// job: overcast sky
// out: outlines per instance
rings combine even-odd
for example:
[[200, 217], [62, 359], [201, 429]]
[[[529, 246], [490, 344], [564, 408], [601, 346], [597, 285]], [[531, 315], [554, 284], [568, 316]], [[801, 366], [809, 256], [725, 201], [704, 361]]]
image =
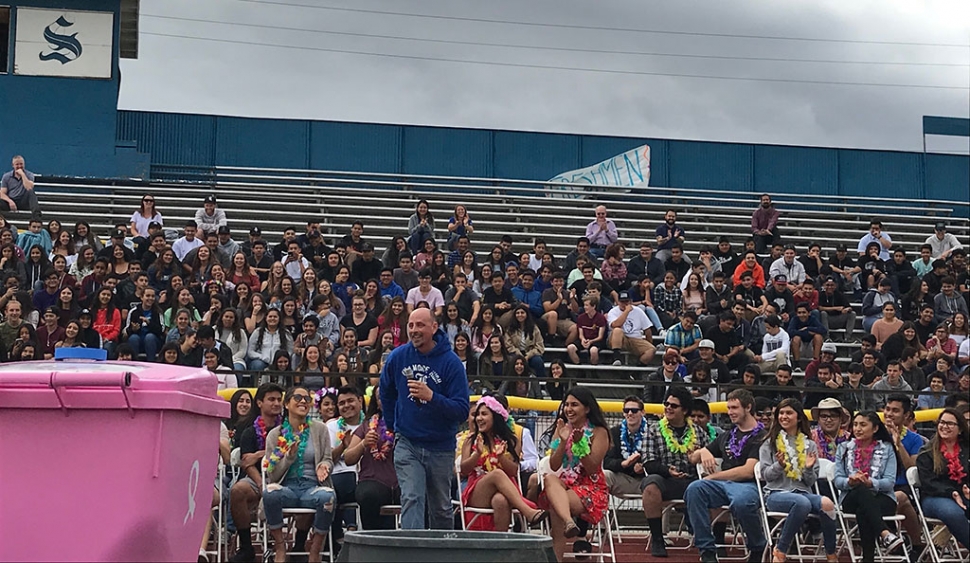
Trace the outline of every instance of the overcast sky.
[[[123, 60], [120, 108], [211, 114], [417, 124], [667, 138], [912, 150], [922, 150], [921, 115], [968, 116], [970, 111], [970, 4], [967, 0], [773, 0], [662, 2], [643, 0], [422, 0], [143, 0], [139, 60]], [[708, 56], [938, 64], [933, 66], [765, 61], [625, 54], [614, 51]], [[951, 89], [728, 80], [667, 76], [663, 74], [758, 78], [778, 80], [941, 86]], [[968, 139], [930, 138], [929, 149], [968, 152]], [[708, 34], [813, 38], [816, 42], [712, 36]], [[376, 12], [399, 12], [452, 18], [413, 17]], [[562, 67], [622, 72], [595, 72], [534, 67]], [[520, 25], [468, 20], [491, 20], [548, 25]], [[665, 30], [689, 34], [661, 34], [642, 31]]]

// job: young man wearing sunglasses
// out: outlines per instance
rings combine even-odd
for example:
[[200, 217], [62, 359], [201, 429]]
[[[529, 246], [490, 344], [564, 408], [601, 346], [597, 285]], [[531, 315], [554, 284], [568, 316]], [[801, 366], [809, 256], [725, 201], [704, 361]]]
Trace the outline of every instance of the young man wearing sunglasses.
[[605, 477], [611, 494], [618, 496], [629, 494], [639, 494], [641, 490], [641, 482], [645, 475], [644, 471], [646, 424], [644, 420], [643, 401], [638, 397], [631, 395], [623, 400], [623, 422], [611, 429], [611, 447], [605, 455], [603, 463]]
[[698, 478], [694, 464], [689, 457], [696, 451], [707, 446], [709, 441], [709, 434], [706, 428], [697, 426], [689, 417], [693, 404], [693, 397], [684, 385], [673, 386], [665, 393], [663, 401], [664, 415], [659, 422], [651, 425], [647, 431], [645, 451], [646, 459], [643, 464], [648, 476], [641, 482], [644, 512], [651, 530], [651, 554], [655, 557], [666, 557], [667, 553], [662, 524], [662, 514], [663, 502], [683, 499], [688, 486]]

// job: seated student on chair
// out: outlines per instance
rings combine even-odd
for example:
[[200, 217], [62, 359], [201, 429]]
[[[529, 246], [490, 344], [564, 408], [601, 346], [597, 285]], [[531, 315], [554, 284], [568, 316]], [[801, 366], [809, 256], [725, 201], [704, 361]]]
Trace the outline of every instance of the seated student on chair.
[[852, 419], [853, 439], [840, 445], [836, 454], [834, 487], [838, 490], [838, 501], [844, 512], [855, 515], [857, 520], [863, 561], [873, 561], [875, 556], [875, 546], [878, 539], [884, 552], [890, 552], [902, 545], [902, 540], [889, 530], [883, 517], [896, 514], [896, 498], [893, 493], [897, 464], [892, 444], [893, 440], [877, 413], [873, 411], [859, 411]]
[[689, 462], [689, 456], [696, 450], [707, 446], [710, 440], [710, 433], [705, 426], [695, 424], [689, 415], [694, 405], [694, 400], [689, 390], [681, 385], [668, 389], [663, 399], [664, 415], [658, 422], [649, 426], [645, 441], [645, 457], [642, 462], [647, 473], [641, 484], [643, 507], [651, 532], [651, 555], [655, 557], [667, 557], [662, 521], [663, 502], [683, 499], [687, 487], [697, 479], [696, 467]]
[[642, 490], [642, 482], [645, 475], [644, 469], [647, 426], [644, 420], [643, 401], [638, 397], [631, 395], [623, 399], [623, 421], [611, 429], [611, 446], [604, 458], [604, 473], [611, 495], [618, 496], [640, 494]]
[[[758, 515], [759, 505], [758, 495], [754, 481], [754, 468], [758, 460], [759, 449], [766, 434], [765, 426], [754, 417], [754, 397], [747, 389], [736, 389], [727, 396], [728, 415], [734, 425], [731, 431], [721, 435], [712, 443], [691, 453], [688, 462], [703, 465], [705, 473], [704, 478], [694, 481], [688, 486], [684, 496], [688, 509], [688, 515], [702, 562], [717, 562], [716, 541], [712, 530], [710, 510], [728, 505], [733, 515], [740, 523], [745, 535], [750, 562], [761, 562], [766, 543], [763, 528]], [[717, 470], [716, 457], [723, 458], [721, 469]], [[718, 535], [722, 533], [719, 526]]]
[[814, 494], [811, 489], [819, 477], [818, 446], [810, 437], [810, 426], [801, 401], [789, 398], [781, 401], [775, 410], [771, 428], [759, 451], [762, 477], [767, 495], [765, 503], [767, 511], [788, 513], [783, 528], [772, 553], [772, 562], [784, 563], [793, 540], [810, 514], [815, 514], [820, 520], [827, 562], [837, 562], [836, 543], [836, 517], [835, 506], [830, 498]]
[[955, 408], [946, 408], [940, 414], [937, 420], [937, 433], [917, 458], [916, 463], [919, 472], [921, 503], [923, 511], [927, 517], [942, 520], [953, 536], [966, 549], [970, 549], [970, 512], [967, 508], [970, 503], [970, 487], [967, 482], [970, 471], [970, 461], [968, 457], [970, 435], [966, 419]]
[[608, 510], [608, 489], [602, 469], [602, 463], [609, 446], [609, 430], [599, 405], [591, 391], [585, 387], [573, 387], [567, 391], [559, 408], [553, 439], [550, 445], [550, 473], [544, 476], [543, 490], [539, 497], [538, 506], [550, 509], [553, 548], [558, 560], [562, 560], [565, 549], [565, 539], [577, 538], [581, 533], [573, 517], [579, 517], [594, 526], [602, 520]]
[[312, 527], [314, 533], [308, 549], [310, 562], [320, 562], [322, 545], [333, 519], [336, 498], [329, 475], [333, 467], [329, 431], [323, 422], [306, 419], [314, 402], [310, 391], [303, 387], [298, 386], [289, 388], [285, 394], [285, 407], [281, 425], [270, 431], [266, 438], [266, 450], [263, 464], [266, 474], [263, 497], [263, 505], [268, 529], [274, 541], [275, 561], [286, 561], [287, 553], [284, 532], [283, 509], [288, 508], [307, 508], [315, 510]]
[[[915, 466], [917, 457], [926, 441], [921, 435], [908, 429], [907, 423], [913, 415], [912, 399], [906, 394], [891, 394], [885, 401], [883, 412], [883, 419], [897, 456], [897, 470], [894, 487], [897, 509], [896, 514], [905, 516], [904, 526], [911, 543], [911, 548], [915, 556], [919, 555], [925, 546], [922, 536], [922, 530], [915, 507], [911, 504], [916, 501], [908, 496], [910, 492], [905, 473], [908, 468]], [[891, 362], [887, 367], [888, 373], [893, 373], [893, 367], [898, 370], [898, 362]]]
[[375, 386], [367, 410], [365, 421], [354, 432], [349, 445], [343, 453], [344, 462], [351, 466], [360, 465], [355, 493], [355, 498], [360, 507], [362, 527], [366, 530], [394, 529], [394, 517], [381, 515], [380, 508], [385, 505], [400, 504], [400, 491], [393, 463], [394, 434], [387, 427], [384, 421], [380, 401], [379, 389]]
[[462, 501], [466, 507], [494, 510], [491, 515], [466, 512], [463, 516], [468, 529], [505, 532], [511, 527], [512, 509], [518, 510], [529, 524], [537, 524], [547, 516], [546, 511], [535, 508], [533, 504], [524, 498], [516, 481], [519, 471], [519, 462], [522, 457], [521, 444], [509, 424], [509, 411], [492, 396], [486, 394], [476, 403], [473, 424], [461, 447], [460, 474], [469, 480], [462, 492]]
[[[340, 417], [326, 422], [331, 442], [333, 465], [331, 477], [338, 505], [356, 502], [355, 493], [357, 478], [357, 468], [355, 464], [347, 464], [344, 459], [344, 452], [349, 445], [353, 434], [363, 422], [362, 397], [356, 386], [344, 386], [337, 390], [337, 407]], [[343, 525], [352, 530], [356, 528], [356, 517], [353, 509], [349, 509], [335, 516], [331, 529], [335, 542], [343, 537]]]

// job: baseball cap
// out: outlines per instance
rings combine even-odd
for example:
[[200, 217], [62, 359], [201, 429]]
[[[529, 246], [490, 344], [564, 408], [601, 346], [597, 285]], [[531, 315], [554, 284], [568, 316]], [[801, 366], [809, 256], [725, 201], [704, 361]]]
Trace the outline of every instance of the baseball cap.
[[58, 312], [56, 307], [52, 306], [48, 306], [48, 307], [44, 309], [44, 314], [49, 313], [47, 312], [53, 313], [56, 315]]
[[149, 230], [156, 229], [160, 229], [162, 228], [162, 224], [154, 221], [149, 223], [148, 228]]
[[830, 342], [825, 342], [821, 348], [821, 352], [825, 352], [835, 354], [837, 353], [837, 348], [835, 344]]
[[209, 195], [204, 199], [204, 203], [209, 204], [209, 203], [214, 204], [218, 203], [217, 202], [216, 197], [213, 195]]
[[92, 316], [92, 314], [90, 310], [86, 308], [85, 309], [81, 309], [79, 313], [78, 314], [79, 318], [81, 316]]
[[629, 301], [630, 299], [628, 292], [624, 291], [623, 291], [618, 294], [618, 300], [621, 301]]
[[127, 235], [126, 231], [122, 229], [117, 229], [113, 231], [112, 230], [111, 238], [125, 238]]
[[774, 281], [777, 282], [782, 282], [787, 283], [788, 280], [786, 275], [782, 274], [779, 274], [774, 277]]
[[847, 251], [847, 247], [844, 243], [840, 243], [836, 245], [836, 251]]
[[319, 231], [315, 229], [311, 230], [308, 234], [308, 238], [318, 238], [321, 236]]
[[252, 236], [261, 236], [261, 229], [257, 226], [255, 226], [250, 229], [249, 234]]
[[701, 340], [698, 346], [700, 348], [704, 348], [712, 349], [716, 348], [712, 340], [708, 339], [705, 339]]
[[227, 225], [223, 225], [218, 228], [218, 234], [230, 234], [230, 229]]
[[361, 246], [361, 252], [369, 252], [374, 251], [374, 246], [369, 243], [364, 242]]
[[942, 222], [937, 222], [935, 225], [935, 230], [938, 231], [942, 231], [946, 229], [946, 223], [941, 221]]

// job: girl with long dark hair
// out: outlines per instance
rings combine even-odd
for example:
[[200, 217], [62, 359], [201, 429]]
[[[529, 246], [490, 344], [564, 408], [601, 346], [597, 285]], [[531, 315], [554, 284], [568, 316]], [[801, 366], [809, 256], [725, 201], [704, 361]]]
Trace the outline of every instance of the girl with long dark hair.
[[920, 500], [923, 511], [927, 517], [941, 519], [963, 548], [970, 548], [970, 525], [967, 508], [970, 503], [970, 480], [970, 459], [967, 454], [970, 449], [970, 435], [966, 418], [955, 408], [945, 408], [938, 417], [936, 434], [918, 456], [916, 462], [920, 479]]
[[462, 493], [463, 505], [474, 508], [492, 508], [493, 515], [462, 514], [469, 530], [507, 531], [511, 523], [512, 509], [517, 509], [530, 524], [537, 524], [547, 516], [546, 511], [538, 509], [523, 497], [517, 482], [522, 454], [521, 445], [510, 425], [510, 412], [492, 396], [484, 395], [476, 405], [473, 426], [461, 449], [460, 474], [469, 480]]
[[603, 518], [608, 507], [608, 488], [602, 466], [603, 460], [610, 447], [609, 429], [601, 409], [591, 391], [585, 387], [573, 387], [567, 391], [559, 408], [553, 440], [550, 445], [550, 472], [544, 476], [544, 489], [539, 496], [538, 506], [549, 509], [551, 517], [551, 531], [556, 558], [562, 560], [565, 549], [565, 540], [579, 536], [580, 531], [573, 518], [578, 516], [594, 526]]
[[890, 552], [902, 544], [902, 540], [888, 529], [883, 517], [896, 514], [897, 504], [894, 489], [897, 471], [897, 460], [892, 438], [878, 414], [873, 411], [860, 411], [852, 419], [853, 440], [838, 445], [834, 485], [838, 493], [838, 500], [844, 512], [855, 514], [858, 524], [863, 561], [873, 561], [875, 556], [875, 546], [878, 539], [884, 552]]
[[354, 431], [349, 444], [343, 453], [343, 459], [348, 466], [359, 465], [355, 495], [355, 499], [360, 508], [361, 523], [364, 530], [373, 530], [377, 529], [390, 530], [394, 529], [394, 516], [381, 516], [381, 506], [400, 503], [400, 490], [393, 461], [394, 434], [386, 425], [381, 407], [379, 389], [375, 386], [367, 407], [365, 422]]
[[532, 319], [527, 306], [521, 304], [514, 307], [512, 318], [505, 336], [505, 343], [508, 350], [519, 353], [525, 357], [536, 376], [541, 378], [545, 376], [545, 369], [542, 355], [545, 350], [544, 338]]

